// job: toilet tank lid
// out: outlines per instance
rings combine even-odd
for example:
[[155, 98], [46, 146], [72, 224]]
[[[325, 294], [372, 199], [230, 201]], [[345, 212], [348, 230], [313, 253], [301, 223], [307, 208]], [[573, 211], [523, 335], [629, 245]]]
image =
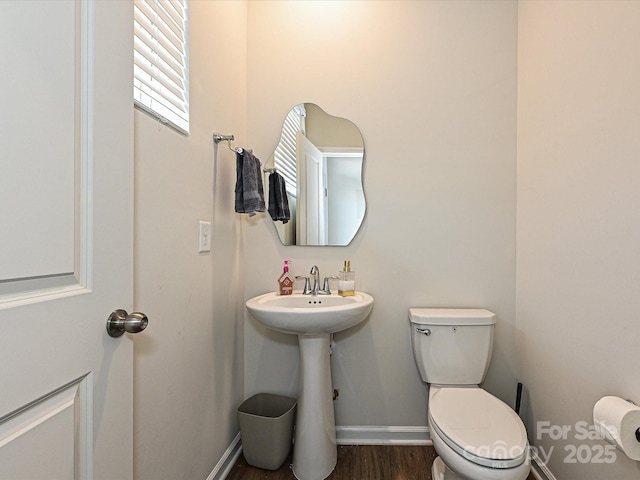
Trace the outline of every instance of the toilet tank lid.
[[491, 325], [496, 323], [495, 314], [489, 310], [483, 309], [455, 308], [409, 308], [409, 318], [410, 322], [416, 324], [439, 325]]

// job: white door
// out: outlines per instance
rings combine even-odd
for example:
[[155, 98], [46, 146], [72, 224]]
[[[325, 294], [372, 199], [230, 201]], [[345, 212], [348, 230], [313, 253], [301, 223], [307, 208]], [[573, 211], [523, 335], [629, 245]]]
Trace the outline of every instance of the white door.
[[307, 245], [327, 245], [326, 230], [325, 202], [326, 190], [324, 181], [325, 177], [323, 156], [320, 150], [301, 132], [297, 132], [296, 145], [298, 194], [297, 195], [298, 200], [297, 209], [298, 215], [297, 224], [298, 230], [297, 234], [298, 244]]
[[0, 78], [0, 339], [0, 479], [97, 479], [124, 480], [132, 478], [132, 343], [129, 337], [112, 338], [106, 334], [105, 323], [112, 310], [132, 308], [133, 156], [132, 67], [132, 2], [68, 0], [0, 0], [0, 56], [3, 62]]

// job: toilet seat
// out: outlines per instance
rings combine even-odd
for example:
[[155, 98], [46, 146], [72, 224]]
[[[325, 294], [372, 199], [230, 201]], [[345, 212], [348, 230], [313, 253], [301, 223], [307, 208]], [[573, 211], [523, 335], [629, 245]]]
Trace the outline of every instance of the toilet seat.
[[429, 416], [431, 424], [443, 441], [455, 452], [473, 463], [486, 467], [500, 469], [512, 468], [521, 465], [526, 459], [528, 443], [524, 426], [516, 413], [504, 403], [481, 388], [449, 387], [432, 387], [429, 397]]

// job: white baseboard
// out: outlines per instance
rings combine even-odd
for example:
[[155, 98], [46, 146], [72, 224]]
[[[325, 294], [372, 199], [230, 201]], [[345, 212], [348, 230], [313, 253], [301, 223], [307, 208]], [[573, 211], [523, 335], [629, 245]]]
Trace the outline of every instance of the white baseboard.
[[207, 478], [207, 480], [224, 480], [227, 476], [235, 464], [242, 450], [242, 445], [240, 441], [240, 433], [238, 433], [217, 464]]
[[432, 445], [428, 427], [396, 426], [336, 426], [336, 433], [337, 443], [340, 445]]
[[[428, 427], [414, 427], [402, 426], [398, 427], [380, 426], [337, 426], [336, 430], [337, 444], [342, 445], [432, 445]], [[230, 472], [242, 451], [241, 441], [239, 432], [206, 480], [224, 480]]]
[[530, 448], [531, 456], [531, 472], [536, 479], [537, 480], [557, 480], [553, 474], [537, 453], [534, 448]]
[[[394, 426], [336, 426], [336, 436], [338, 445], [432, 445], [428, 427]], [[207, 480], [224, 480], [231, 470], [242, 451], [242, 446], [239, 432], [207, 478]], [[558, 480], [532, 448], [531, 453], [531, 472], [537, 480]]]

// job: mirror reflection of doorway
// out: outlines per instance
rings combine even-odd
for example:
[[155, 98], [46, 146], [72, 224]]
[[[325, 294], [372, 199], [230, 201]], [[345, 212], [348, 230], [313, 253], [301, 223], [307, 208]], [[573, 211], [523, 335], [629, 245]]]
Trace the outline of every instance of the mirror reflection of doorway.
[[273, 164], [285, 180], [291, 217], [288, 223], [275, 222], [276, 231], [284, 245], [330, 245], [341, 246], [348, 245], [353, 239], [363, 221], [366, 208], [362, 179], [364, 152], [362, 136], [356, 126], [348, 120], [329, 115], [315, 104], [305, 103], [294, 106], [285, 118], [280, 142], [268, 164]]
[[347, 245], [355, 235], [364, 217], [365, 210], [364, 193], [361, 178], [363, 162], [363, 152], [352, 152], [342, 151], [333, 153], [323, 153], [326, 172], [326, 183], [327, 193], [325, 197], [327, 204], [326, 208], [327, 216], [327, 245]]
[[299, 131], [297, 137], [298, 193], [298, 217], [296, 234], [300, 244], [309, 245], [347, 245], [355, 235], [364, 217], [365, 204], [361, 178], [363, 153], [360, 149], [338, 148], [319, 149]]
[[320, 150], [300, 132], [298, 132], [296, 142], [297, 161], [298, 206], [297, 237], [300, 244], [309, 245], [327, 245], [326, 191], [326, 180], [324, 160]]

